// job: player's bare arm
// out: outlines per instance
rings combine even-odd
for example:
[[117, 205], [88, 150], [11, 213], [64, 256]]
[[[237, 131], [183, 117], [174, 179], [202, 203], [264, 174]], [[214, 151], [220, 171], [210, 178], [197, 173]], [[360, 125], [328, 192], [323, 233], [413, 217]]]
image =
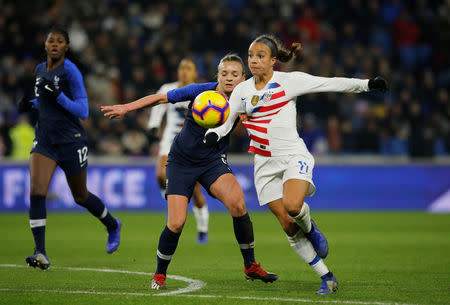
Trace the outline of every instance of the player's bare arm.
[[101, 106], [101, 111], [106, 113], [103, 114], [111, 119], [119, 119], [123, 117], [127, 113], [139, 109], [147, 107], [152, 107], [161, 104], [168, 103], [167, 94], [152, 94], [154, 95], [149, 95], [132, 102], [125, 104], [116, 105], [108, 106]]

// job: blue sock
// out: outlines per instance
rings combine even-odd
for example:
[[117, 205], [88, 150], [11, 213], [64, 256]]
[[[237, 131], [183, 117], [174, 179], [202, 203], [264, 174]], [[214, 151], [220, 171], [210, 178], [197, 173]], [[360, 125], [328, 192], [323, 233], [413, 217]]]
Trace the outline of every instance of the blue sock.
[[99, 218], [101, 222], [105, 225], [108, 231], [114, 231], [117, 227], [117, 222], [114, 217], [110, 214], [108, 210], [101, 200], [96, 196], [89, 192], [89, 195], [87, 199], [84, 203], [78, 203], [79, 205], [84, 207], [94, 216]]
[[244, 264], [246, 268], [250, 268], [255, 261], [254, 252], [254, 237], [252, 223], [247, 212], [246, 214], [240, 217], [233, 217], [233, 224], [235, 236], [238, 243], [244, 260]]
[[175, 252], [181, 232], [179, 233], [174, 233], [166, 226], [162, 232], [160, 236], [157, 253], [157, 268], [156, 273], [166, 275], [167, 269], [172, 257]]
[[30, 198], [29, 221], [31, 230], [34, 238], [36, 251], [41, 253], [46, 254], [45, 249], [45, 237], [46, 215], [46, 209], [45, 196], [37, 195], [31, 195]]

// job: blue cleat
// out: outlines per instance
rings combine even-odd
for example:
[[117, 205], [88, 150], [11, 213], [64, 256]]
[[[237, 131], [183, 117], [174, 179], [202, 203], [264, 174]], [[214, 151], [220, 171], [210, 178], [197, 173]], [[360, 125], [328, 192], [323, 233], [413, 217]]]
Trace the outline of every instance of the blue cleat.
[[209, 241], [208, 236], [208, 232], [198, 232], [197, 239], [197, 243], [200, 244], [207, 244]]
[[329, 273], [321, 277], [322, 281], [320, 289], [315, 293], [317, 294], [330, 294], [336, 292], [338, 288], [338, 282], [334, 275], [330, 272]]
[[328, 243], [326, 237], [321, 233], [317, 227], [316, 223], [311, 219], [311, 230], [309, 233], [305, 233], [306, 238], [310, 241], [319, 257], [323, 259], [327, 257], [328, 253]]
[[46, 254], [41, 253], [36, 251], [34, 255], [28, 256], [26, 258], [27, 265], [34, 268], [38, 267], [43, 270], [45, 270], [49, 268], [50, 264], [50, 262]]
[[114, 230], [110, 232], [108, 232], [108, 238], [106, 248], [106, 252], [111, 254], [112, 253], [116, 251], [120, 244], [120, 233], [122, 225], [120, 219], [116, 218], [115, 219], [117, 223], [117, 228]]

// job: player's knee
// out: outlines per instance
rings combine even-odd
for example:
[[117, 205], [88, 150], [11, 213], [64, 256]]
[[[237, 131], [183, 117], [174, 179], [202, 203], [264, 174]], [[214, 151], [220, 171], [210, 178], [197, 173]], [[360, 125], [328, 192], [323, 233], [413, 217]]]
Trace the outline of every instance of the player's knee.
[[77, 204], [82, 205], [85, 203], [88, 198], [89, 195], [87, 191], [86, 193], [74, 194], [73, 195], [74, 200]]
[[183, 229], [184, 225], [185, 222], [180, 220], [176, 221], [172, 221], [174, 220], [168, 222], [167, 226], [172, 232], [177, 233], [181, 233]]
[[203, 200], [198, 199], [194, 198], [194, 203], [195, 207], [199, 208], [203, 208], [205, 205], [205, 201]]
[[236, 198], [232, 201], [231, 201], [229, 205], [228, 205], [231, 216], [235, 217], [239, 217], [245, 215], [247, 211], [246, 210], [245, 203], [243, 198]]
[[194, 205], [198, 208], [203, 208], [205, 205], [205, 199], [203, 195], [199, 192], [198, 193], [194, 191], [193, 197]]
[[300, 213], [303, 201], [300, 201], [296, 199], [293, 199], [283, 198], [283, 203], [288, 213], [291, 217], [297, 216]]
[[34, 182], [30, 184], [30, 195], [46, 195], [47, 191], [47, 188], [45, 184], [37, 182]]
[[157, 179], [159, 187], [165, 189], [166, 187], [166, 180], [164, 175], [157, 175]]

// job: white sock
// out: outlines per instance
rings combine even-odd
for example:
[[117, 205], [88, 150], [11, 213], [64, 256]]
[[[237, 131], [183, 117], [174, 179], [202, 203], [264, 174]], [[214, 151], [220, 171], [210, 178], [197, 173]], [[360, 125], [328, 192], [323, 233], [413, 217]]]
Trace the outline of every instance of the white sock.
[[294, 251], [301, 257], [304, 262], [308, 264], [313, 261], [317, 254], [314, 249], [312, 245], [307, 238], [306, 238], [301, 230], [299, 230], [293, 237], [287, 236], [289, 242]]
[[328, 273], [329, 271], [327, 267], [323, 261], [319, 256], [316, 256], [315, 260], [309, 264], [311, 267], [320, 277]]
[[297, 216], [293, 217], [294, 221], [298, 224], [303, 232], [308, 233], [311, 231], [311, 224], [310, 209], [307, 203], [305, 201], [302, 206], [302, 208], [300, 212]]
[[309, 240], [306, 238], [301, 230], [299, 230], [296, 235], [291, 237], [287, 236], [289, 242], [294, 251], [300, 256], [305, 263], [309, 264], [314, 271], [320, 276], [326, 275], [329, 271], [323, 260], [320, 259], [317, 254]]
[[197, 231], [200, 232], [208, 232], [209, 217], [209, 213], [207, 205], [205, 204], [206, 205], [201, 208], [197, 208], [194, 204], [192, 210], [193, 208], [194, 215], [196, 219], [197, 225]]

